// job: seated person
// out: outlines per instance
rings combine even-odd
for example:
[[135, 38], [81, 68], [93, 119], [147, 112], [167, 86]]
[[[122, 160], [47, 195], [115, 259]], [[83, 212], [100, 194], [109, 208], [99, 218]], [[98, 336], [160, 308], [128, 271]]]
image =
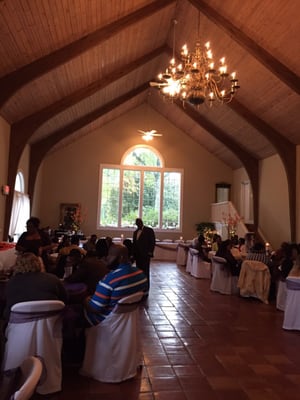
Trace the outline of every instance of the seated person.
[[96, 325], [102, 322], [111, 312], [118, 301], [122, 298], [137, 292], [140, 291], [147, 292], [147, 278], [142, 270], [132, 265], [128, 259], [128, 250], [124, 245], [116, 244], [112, 244], [109, 249], [109, 253], [107, 259], [111, 270], [97, 285], [96, 291], [92, 296], [87, 298], [85, 302], [85, 317], [90, 325]]
[[294, 262], [293, 266], [288, 275], [288, 277], [296, 277], [300, 278], [300, 255], [298, 254], [295, 259]]
[[238, 248], [241, 254], [246, 254], [245, 238], [240, 237], [238, 240]]
[[105, 262], [93, 254], [89, 255], [89, 253], [83, 259], [81, 253], [76, 249], [72, 249], [67, 259], [67, 264], [71, 265], [73, 270], [70, 276], [64, 279], [65, 282], [73, 283], [77, 283], [81, 282], [86, 284], [87, 288], [88, 295], [92, 295], [95, 291], [98, 283], [109, 271], [107, 267]]
[[49, 273], [41, 272], [41, 263], [39, 258], [32, 253], [24, 253], [18, 256], [14, 270], [14, 274], [8, 282], [6, 290], [6, 305], [4, 313], [4, 317], [8, 321], [11, 308], [14, 304], [25, 301], [46, 300], [60, 300], [66, 303], [67, 298], [67, 294], [61, 281], [54, 275]]
[[222, 239], [220, 235], [218, 234], [214, 234], [212, 240], [212, 246], [211, 250], [215, 252], [217, 252], [219, 246], [222, 241]]
[[82, 248], [79, 246], [80, 240], [80, 236], [78, 235], [73, 235], [71, 238], [71, 242], [69, 246], [63, 247], [59, 252], [59, 256], [67, 256], [73, 248], [74, 249], [78, 249], [81, 253], [82, 255], [86, 255], [86, 250]]
[[246, 256], [246, 260], [259, 261], [267, 265], [269, 264], [270, 259], [269, 255], [266, 254], [265, 245], [262, 243], [257, 241], [247, 254]]
[[231, 240], [227, 239], [229, 240], [222, 241], [220, 245], [219, 246], [217, 253], [216, 251], [216, 256], [224, 258], [226, 261], [226, 267], [229, 272], [234, 276], [238, 276], [240, 272], [240, 270], [241, 264], [234, 257], [231, 252], [232, 245]]
[[295, 262], [299, 254], [299, 249], [297, 244], [296, 243], [292, 243], [287, 246], [285, 250], [281, 264], [279, 268], [280, 272], [280, 279], [285, 280], [285, 278], [289, 275], [291, 270], [294, 268]]
[[198, 249], [198, 255], [200, 259], [207, 262], [211, 262], [211, 261], [208, 257], [208, 253], [206, 249], [206, 242], [204, 236], [200, 234], [194, 246], [193, 246], [197, 251]]
[[69, 236], [65, 234], [66, 235], [63, 235], [62, 239], [59, 243], [57, 249], [57, 253], [59, 253], [61, 249], [65, 247], [69, 247], [71, 243], [70, 240]]
[[89, 239], [88, 239], [86, 243], [84, 243], [83, 248], [86, 250], [87, 254], [95, 254], [96, 252], [96, 248], [97, 236], [96, 234], [92, 234]]

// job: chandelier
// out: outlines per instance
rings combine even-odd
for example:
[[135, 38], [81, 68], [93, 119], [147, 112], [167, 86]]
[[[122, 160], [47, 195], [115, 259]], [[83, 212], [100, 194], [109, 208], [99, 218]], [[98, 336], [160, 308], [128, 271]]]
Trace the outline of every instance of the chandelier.
[[[163, 96], [171, 101], [179, 99], [184, 103], [187, 102], [194, 106], [198, 106], [204, 103], [212, 106], [215, 101], [223, 103], [229, 103], [233, 98], [235, 94], [240, 87], [235, 72], [229, 74], [227, 66], [225, 62], [225, 57], [221, 58], [219, 65], [215, 64], [209, 41], [203, 47], [199, 38], [196, 42], [194, 51], [190, 52], [185, 44], [181, 49], [180, 63], [175, 62], [175, 26], [178, 22], [174, 19], [173, 56], [166, 70], [158, 75], [158, 80], [154, 82], [150, 82], [150, 86], [157, 87]], [[198, 26], [198, 37], [200, 37], [199, 33], [200, 23], [200, 15], [199, 13]]]

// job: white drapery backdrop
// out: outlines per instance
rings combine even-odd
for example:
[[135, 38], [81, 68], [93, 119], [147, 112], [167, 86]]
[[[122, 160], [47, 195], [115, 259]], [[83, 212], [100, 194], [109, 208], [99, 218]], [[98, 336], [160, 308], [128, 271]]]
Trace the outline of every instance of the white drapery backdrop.
[[9, 231], [9, 235], [13, 237], [16, 235], [18, 236], [26, 230], [26, 222], [30, 216], [30, 200], [28, 195], [24, 193], [15, 190], [14, 193], [13, 203]]

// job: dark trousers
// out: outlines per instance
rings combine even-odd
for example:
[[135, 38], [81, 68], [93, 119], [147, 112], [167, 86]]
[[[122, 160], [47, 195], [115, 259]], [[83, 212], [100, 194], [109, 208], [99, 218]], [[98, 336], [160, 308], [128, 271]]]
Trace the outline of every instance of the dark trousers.
[[147, 284], [147, 290], [149, 293], [150, 285], [150, 259], [152, 259], [148, 256], [138, 256], [140, 257], [136, 257], [136, 267], [140, 268], [143, 271], [147, 278], [148, 283]]

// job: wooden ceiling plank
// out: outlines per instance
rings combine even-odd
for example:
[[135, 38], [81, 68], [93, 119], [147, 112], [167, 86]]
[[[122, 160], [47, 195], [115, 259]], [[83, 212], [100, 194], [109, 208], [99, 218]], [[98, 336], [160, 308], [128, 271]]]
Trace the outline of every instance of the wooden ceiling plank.
[[26, 84], [42, 75], [67, 62], [108, 39], [124, 29], [136, 23], [140, 20], [148, 17], [175, 2], [175, 0], [165, 0], [163, 1], [157, 0], [101, 28], [64, 47], [57, 50], [5, 76], [0, 79], [0, 108], [4, 105], [7, 100], [19, 89]]
[[213, 22], [227, 33], [240, 45], [253, 56], [271, 72], [298, 94], [300, 94], [300, 77], [292, 71], [258, 44], [241, 30], [236, 27], [228, 20], [211, 7], [203, 0], [189, 0], [190, 3], [203, 13]]
[[35, 143], [31, 147], [29, 181], [29, 187], [28, 191], [30, 196], [33, 196], [36, 176], [39, 167], [43, 159], [49, 150], [56, 144], [63, 139], [107, 113], [145, 91], [149, 89], [149, 82], [145, 82], [145, 83], [125, 94], [90, 113], [82, 117], [63, 128], [55, 132], [50, 136]]

